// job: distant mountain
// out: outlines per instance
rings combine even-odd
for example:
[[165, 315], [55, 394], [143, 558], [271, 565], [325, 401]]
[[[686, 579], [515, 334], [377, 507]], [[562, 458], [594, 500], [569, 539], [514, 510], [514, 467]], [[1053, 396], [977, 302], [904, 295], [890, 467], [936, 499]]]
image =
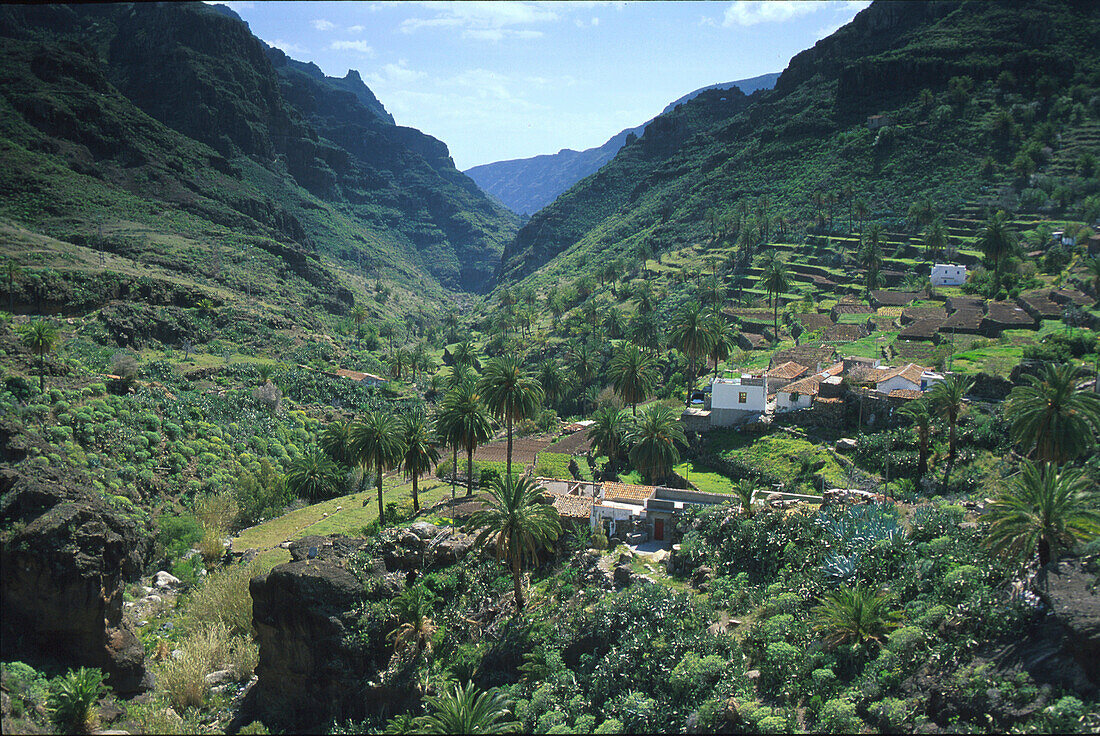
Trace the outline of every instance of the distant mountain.
[[[269, 294], [281, 287], [280, 274], [308, 274], [309, 289], [326, 293], [310, 298], [330, 311], [342, 311], [368, 278], [385, 274], [420, 295], [440, 288], [476, 292], [489, 288], [502, 249], [516, 231], [519, 220], [455, 168], [445, 144], [417, 130], [399, 126], [354, 70], [341, 79], [326, 77], [316, 65], [296, 61], [261, 42], [231, 10], [197, 3], [0, 6], [0, 193], [0, 217], [65, 241], [127, 252], [128, 257], [191, 273], [212, 259], [236, 267], [253, 244], [283, 262], [272, 266]], [[180, 247], [164, 248], [160, 234]], [[337, 271], [356, 274], [344, 284]]]
[[[597, 171], [612, 158], [625, 144], [630, 136], [641, 137], [648, 123], [621, 131], [601, 146], [580, 151], [565, 148], [555, 154], [546, 154], [534, 157], [496, 162], [473, 167], [465, 172], [486, 192], [494, 196], [512, 211], [523, 214], [532, 214], [546, 206], [575, 183]], [[760, 89], [770, 89], [778, 78], [779, 72], [746, 79], [712, 85], [693, 91], [670, 104], [664, 109], [663, 114], [706, 91], [727, 90], [735, 86], [748, 96]]]
[[[1007, 183], [1023, 186], [1063, 186], [1061, 178], [1027, 176], [1059, 153], [1059, 146], [1100, 115], [1100, 30], [1093, 3], [1046, 0], [1012, 3], [958, 2], [913, 3], [878, 0], [834, 33], [793, 58], [772, 89], [749, 97], [709, 91], [657, 117], [637, 140], [623, 147], [612, 160], [531, 217], [505, 251], [498, 276], [501, 286], [525, 279], [545, 285], [588, 273], [615, 258], [636, 258], [641, 245], [653, 253], [693, 245], [718, 249], [727, 256], [731, 245], [753, 246], [780, 228], [793, 238], [812, 231], [850, 229], [856, 202], [866, 202], [866, 219], [894, 228], [906, 226], [909, 205], [928, 196], [942, 213]], [[1066, 178], [1064, 194], [1072, 202], [1095, 191], [1087, 181]]]

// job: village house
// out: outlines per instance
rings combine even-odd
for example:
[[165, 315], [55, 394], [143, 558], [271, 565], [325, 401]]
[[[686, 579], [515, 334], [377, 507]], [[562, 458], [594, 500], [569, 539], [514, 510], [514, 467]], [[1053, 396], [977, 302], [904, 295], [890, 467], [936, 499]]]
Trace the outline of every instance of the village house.
[[704, 432], [716, 427], [727, 427], [747, 421], [763, 413], [767, 405], [767, 377], [762, 374], [744, 374], [735, 378], [720, 378], [712, 381], [709, 394], [704, 395], [703, 407], [688, 407], [680, 417], [686, 431]]
[[821, 385], [827, 381], [831, 381], [830, 386], [833, 390], [829, 393], [834, 397], [839, 393], [840, 376], [844, 373], [844, 362], [841, 361], [811, 375], [789, 383], [776, 392], [776, 413], [810, 408], [821, 391]]
[[777, 391], [785, 386], [789, 383], [805, 375], [809, 372], [809, 368], [793, 361], [788, 361], [769, 370], [766, 375], [768, 386], [772, 391]]
[[343, 369], [337, 369], [334, 374], [339, 377], [349, 378], [350, 379], [368, 386], [379, 386], [386, 383], [386, 379], [376, 375], [367, 373]]
[[933, 265], [931, 272], [930, 279], [933, 286], [952, 286], [961, 285], [965, 283], [967, 276], [967, 269], [965, 265], [953, 264], [940, 264], [938, 263]]
[[913, 363], [909, 363], [901, 368], [880, 368], [878, 373], [875, 377], [875, 391], [888, 395], [893, 391], [901, 389], [912, 391], [926, 391], [933, 385], [943, 380], [943, 375]]

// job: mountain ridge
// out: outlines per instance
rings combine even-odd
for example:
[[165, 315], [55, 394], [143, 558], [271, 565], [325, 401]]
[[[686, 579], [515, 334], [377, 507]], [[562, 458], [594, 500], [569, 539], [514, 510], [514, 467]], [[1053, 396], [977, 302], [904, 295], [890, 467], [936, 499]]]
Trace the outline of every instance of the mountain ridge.
[[[600, 146], [578, 151], [566, 148], [554, 154], [546, 154], [520, 159], [512, 159], [475, 166], [465, 171], [481, 188], [514, 212], [531, 215], [545, 206], [575, 183], [596, 171], [613, 158], [631, 136], [640, 137], [651, 120], [640, 125], [622, 130]], [[736, 86], [746, 94], [771, 87], [780, 73], [772, 73], [745, 79], [711, 85], [695, 90], [667, 105], [661, 114], [666, 114], [679, 105], [705, 92], [716, 90], [727, 90]]]

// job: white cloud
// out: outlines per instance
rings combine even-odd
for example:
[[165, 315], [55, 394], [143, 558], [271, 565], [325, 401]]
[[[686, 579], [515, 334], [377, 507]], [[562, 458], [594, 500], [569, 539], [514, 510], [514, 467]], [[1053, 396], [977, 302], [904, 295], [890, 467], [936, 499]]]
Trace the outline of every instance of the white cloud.
[[360, 33], [364, 31], [365, 27], [361, 25], [354, 25], [346, 28], [345, 31], [351, 33]]
[[264, 39], [265, 43], [273, 47], [278, 48], [289, 55], [295, 55], [302, 56], [309, 53], [308, 49], [296, 43], [283, 40], [283, 39], [268, 40]]
[[374, 49], [368, 45], [367, 41], [361, 40], [355, 41], [335, 41], [330, 44], [328, 48], [335, 51], [351, 51], [371, 57], [375, 56]]
[[528, 39], [540, 37], [543, 32], [527, 28], [515, 28], [519, 26], [528, 26], [557, 20], [559, 16], [554, 10], [545, 5], [526, 2], [424, 2], [419, 5], [436, 12], [433, 16], [425, 18], [407, 18], [398, 26], [403, 33], [412, 33], [429, 28], [457, 28], [462, 30], [462, 37], [477, 40], [499, 41], [508, 38]]
[[810, 14], [829, 7], [826, 3], [808, 2], [793, 0], [739, 0], [730, 4], [724, 14], [723, 26], [728, 27], [737, 25], [748, 26], [764, 22], [783, 22], [799, 16]]
[[414, 70], [409, 68], [406, 60], [402, 59], [395, 64], [391, 63], [383, 65], [380, 71], [366, 75], [367, 80], [372, 86], [377, 85], [384, 88], [390, 85], [404, 86], [423, 78], [427, 76], [425, 72]]
[[335, 24], [325, 19], [317, 19], [312, 21], [311, 20], [311, 25], [317, 30], [322, 32], [329, 31], [335, 28]]

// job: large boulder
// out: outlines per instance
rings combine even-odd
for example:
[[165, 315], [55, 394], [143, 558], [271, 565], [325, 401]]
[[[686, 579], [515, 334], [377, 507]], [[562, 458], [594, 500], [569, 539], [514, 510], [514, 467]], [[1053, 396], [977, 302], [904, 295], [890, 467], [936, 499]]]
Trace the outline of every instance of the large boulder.
[[[1090, 570], [1084, 560], [1068, 559], [1049, 566], [1037, 576], [1034, 586], [1036, 592], [1050, 608], [1053, 617], [1062, 628], [1066, 636], [1065, 651], [1074, 658], [1094, 686], [1100, 686], [1100, 594], [1097, 590], [1098, 573]], [[1094, 560], [1093, 565], [1099, 564]]]
[[259, 712], [293, 728], [318, 728], [332, 721], [359, 720], [365, 716], [361, 684], [367, 674], [368, 664], [350, 642], [356, 621], [354, 608], [364, 594], [364, 583], [355, 574], [334, 562], [316, 559], [306, 559], [283, 564], [249, 582], [253, 603], [253, 625], [259, 648], [259, 658], [255, 673], [259, 677], [251, 695]]
[[68, 666], [99, 667], [109, 674], [109, 683], [120, 693], [134, 692], [151, 686], [151, 678], [145, 671], [143, 646], [123, 614], [123, 587], [140, 575], [149, 551], [148, 537], [134, 522], [97, 495], [77, 485], [77, 479], [49, 466], [27, 474], [10, 467], [0, 471], [0, 524], [4, 528], [0, 566], [0, 597], [4, 630], [3, 647], [5, 660], [19, 656], [44, 656]]

